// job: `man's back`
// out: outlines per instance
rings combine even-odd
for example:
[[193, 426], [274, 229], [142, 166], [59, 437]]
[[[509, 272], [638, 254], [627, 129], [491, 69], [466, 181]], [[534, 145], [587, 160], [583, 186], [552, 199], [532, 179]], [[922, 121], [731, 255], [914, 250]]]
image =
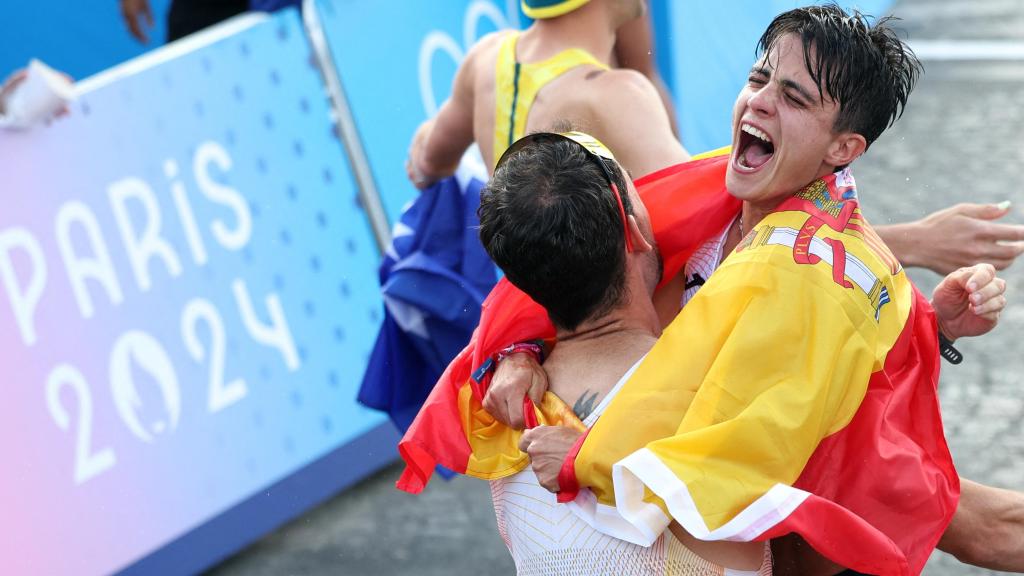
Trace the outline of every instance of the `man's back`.
[[[509, 141], [514, 141], [526, 134], [547, 129], [564, 122], [581, 127], [618, 152], [620, 161], [635, 177], [687, 160], [688, 155], [672, 134], [670, 121], [655, 88], [647, 78], [637, 71], [625, 69], [608, 69], [610, 53], [590, 54], [594, 62], [580, 64], [567, 70], [540, 87], [527, 115], [524, 129], [510, 132], [504, 125], [513, 112], [503, 106], [498, 118], [496, 100], [516, 100], [505, 93], [503, 99], [496, 87], [499, 51], [503, 42], [514, 41], [514, 61], [522, 67], [556, 61], [571, 52], [590, 53], [582, 48], [531, 28], [523, 33], [511, 32], [498, 33], [488, 46], [487, 57], [480, 59], [475, 92], [480, 96], [474, 100], [474, 137], [490, 167], [503, 150], [495, 150], [494, 132], [504, 132]], [[648, 146], [648, 142], [660, 142], [661, 146]], [[509, 74], [508, 62], [501, 62], [507, 66], [502, 72]]]
[[537, 131], [560, 121], [569, 121], [575, 125], [587, 115], [586, 85], [608, 68], [604, 60], [579, 47], [568, 46], [564, 43], [541, 41], [527, 32], [507, 31], [488, 36], [479, 43], [480, 55], [473, 58], [474, 74], [474, 103], [473, 116], [474, 138], [491, 167], [506, 147], [524, 134]]
[[599, 342], [575, 341], [571, 339], [559, 343], [544, 364], [549, 383], [549, 390], [571, 407], [580, 420], [585, 420], [631, 367], [638, 363], [656, 342], [656, 335], [634, 331], [623, 331], [616, 334], [603, 335]]

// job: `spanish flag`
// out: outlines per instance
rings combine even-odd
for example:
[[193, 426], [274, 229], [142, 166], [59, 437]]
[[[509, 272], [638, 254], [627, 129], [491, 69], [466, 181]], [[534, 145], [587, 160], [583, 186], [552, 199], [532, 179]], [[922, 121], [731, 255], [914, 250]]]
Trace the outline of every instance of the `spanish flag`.
[[[934, 313], [860, 214], [852, 178], [846, 170], [817, 181], [792, 197], [755, 227], [680, 313], [591, 430], [574, 463], [581, 491], [572, 505], [596, 527], [625, 540], [649, 545], [674, 519], [698, 539], [740, 541], [763, 540], [795, 532], [829, 560], [867, 574], [918, 574], [955, 511], [960, 488], [944, 439], [937, 397], [938, 357]], [[488, 356], [509, 343], [553, 334], [539, 307], [508, 284], [501, 284], [489, 298], [473, 342], [450, 367], [399, 448], [409, 465], [398, 486], [414, 492], [423, 488], [434, 460], [460, 472], [486, 478], [501, 477], [527, 464], [515, 445], [518, 435], [493, 422], [479, 406], [487, 377], [472, 378], [472, 369], [485, 364]], [[725, 158], [714, 158], [675, 166], [636, 183], [655, 221], [668, 278], [680, 269], [694, 249], [727, 225], [740, 207], [724, 190]], [[546, 399], [539, 416], [557, 421], [557, 402]]]

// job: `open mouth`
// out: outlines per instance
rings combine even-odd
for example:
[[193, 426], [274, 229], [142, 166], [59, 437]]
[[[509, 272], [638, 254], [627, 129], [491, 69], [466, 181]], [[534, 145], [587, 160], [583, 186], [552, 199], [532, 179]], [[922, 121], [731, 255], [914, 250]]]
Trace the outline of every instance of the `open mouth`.
[[759, 169], [771, 159], [776, 149], [769, 136], [761, 130], [749, 124], [743, 123], [741, 127], [736, 163], [742, 170], [753, 171]]

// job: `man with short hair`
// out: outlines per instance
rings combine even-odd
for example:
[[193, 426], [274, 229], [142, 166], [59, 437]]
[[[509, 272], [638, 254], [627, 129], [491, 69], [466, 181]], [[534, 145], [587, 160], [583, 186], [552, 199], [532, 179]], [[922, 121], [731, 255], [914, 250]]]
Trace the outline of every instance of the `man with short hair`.
[[[900, 113], [916, 77], [917, 62], [883, 21], [873, 26], [830, 5], [796, 10], [777, 17], [760, 41], [762, 55], [735, 104], [733, 153], [727, 158], [691, 163], [640, 185], [641, 190], [693, 184], [695, 173], [715, 172], [719, 178], [716, 190], [686, 190], [687, 195], [704, 194], [704, 211], [686, 222], [697, 225], [718, 218], [718, 226], [681, 260], [665, 249], [670, 277], [699, 268], [701, 279], [661, 298], [686, 306], [586, 438], [564, 427], [541, 427], [523, 434], [521, 446], [530, 455], [541, 484], [570, 495], [576, 482], [597, 494], [588, 521], [596, 525], [613, 510], [627, 521], [604, 527], [621, 538], [648, 544], [672, 518], [700, 539], [762, 540], [796, 532], [835, 564], [816, 568], [834, 574], [844, 565], [873, 574], [918, 572], [956, 509], [958, 481], [944, 443], [935, 392], [938, 344], [933, 312], [861, 216], [848, 166]], [[936, 291], [933, 302], [942, 334], [949, 339], [988, 332], [1005, 303], [1003, 283], [987, 265], [949, 275]], [[502, 326], [481, 324], [477, 343], [499, 343]], [[731, 197], [719, 192], [725, 182]]]

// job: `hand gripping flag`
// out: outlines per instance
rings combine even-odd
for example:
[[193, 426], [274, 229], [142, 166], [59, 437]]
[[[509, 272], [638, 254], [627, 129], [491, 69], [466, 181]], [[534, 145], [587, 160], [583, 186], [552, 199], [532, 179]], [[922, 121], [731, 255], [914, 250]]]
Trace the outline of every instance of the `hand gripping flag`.
[[[448, 367], [398, 446], [407, 467], [396, 485], [403, 490], [417, 494], [425, 487], [436, 464], [457, 472], [487, 479], [497, 478], [517, 472], [527, 464], [526, 456], [518, 451], [518, 433], [498, 424], [482, 407], [482, 399], [491, 374], [479, 372], [476, 381], [472, 375], [500, 350], [511, 343], [539, 338], [554, 338], [555, 331], [543, 308], [502, 278], [483, 304], [480, 324], [469, 344]], [[740, 202], [721, 192], [726, 165], [719, 159], [691, 162], [668, 168], [637, 181], [638, 190], [650, 212], [655, 235], [664, 256], [667, 248], [673, 252], [666, 257], [666, 278], [681, 269], [688, 255], [699, 246], [703, 239], [720, 230], [734, 217]], [[537, 416], [541, 424], [574, 419], [565, 417], [560, 404], [548, 394]], [[693, 193], [680, 194], [680, 189], [692, 189]]]

